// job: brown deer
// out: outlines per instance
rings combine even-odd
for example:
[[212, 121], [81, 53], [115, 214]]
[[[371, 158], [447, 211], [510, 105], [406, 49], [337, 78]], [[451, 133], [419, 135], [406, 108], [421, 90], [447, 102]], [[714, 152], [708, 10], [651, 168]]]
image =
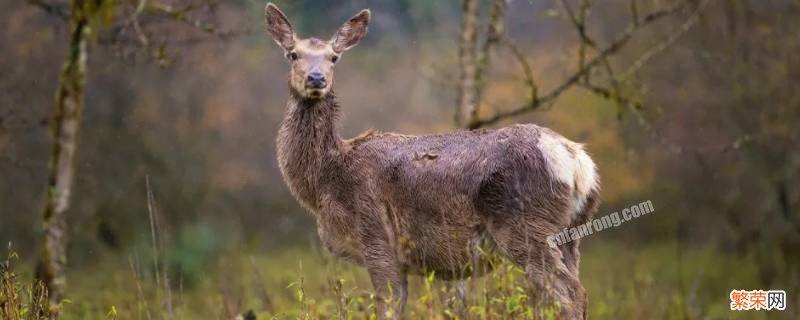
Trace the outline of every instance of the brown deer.
[[539, 305], [557, 306], [561, 319], [585, 318], [586, 296], [578, 277], [579, 254], [577, 241], [554, 245], [546, 239], [563, 229], [583, 224], [591, 219], [599, 203], [599, 178], [594, 164], [581, 146], [548, 129], [534, 125], [517, 125], [499, 129], [416, 136], [371, 131], [349, 140], [342, 140], [337, 132], [338, 105], [332, 91], [334, 66], [344, 52], [357, 44], [367, 33], [370, 11], [365, 9], [352, 17], [328, 40], [298, 38], [284, 13], [271, 3], [264, 10], [267, 30], [284, 51], [290, 65], [288, 106], [277, 137], [277, 150], [279, 167], [290, 190], [300, 203], [316, 217], [320, 240], [332, 253], [366, 267], [376, 292], [378, 314], [381, 318], [402, 316], [407, 294], [407, 274], [423, 274], [431, 272], [444, 279], [458, 279], [487, 272], [492, 268], [491, 257], [477, 252], [497, 252], [523, 268], [532, 286], [533, 301]]

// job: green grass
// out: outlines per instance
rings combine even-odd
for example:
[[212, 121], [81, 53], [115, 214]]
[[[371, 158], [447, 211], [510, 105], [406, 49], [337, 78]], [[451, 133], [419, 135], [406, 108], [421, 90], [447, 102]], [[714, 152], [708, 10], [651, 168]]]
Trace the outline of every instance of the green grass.
[[[169, 269], [160, 270], [160, 279], [156, 282], [152, 260], [111, 255], [100, 258], [98, 263], [72, 271], [69, 276], [68, 302], [61, 307], [61, 319], [232, 319], [238, 314], [252, 309], [259, 319], [375, 319], [372, 289], [364, 269], [307, 248], [289, 248], [269, 254], [250, 255], [239, 252], [224, 253], [203, 266], [191, 283], [181, 281], [181, 275]], [[649, 245], [641, 249], [616, 243], [590, 242], [583, 248], [581, 279], [589, 294], [590, 319], [797, 319], [798, 297], [789, 296], [787, 311], [728, 311], [730, 289], [783, 289], [760, 284], [756, 264], [746, 257], [728, 256], [710, 248], [678, 251], [673, 244]], [[411, 277], [406, 313], [408, 319], [490, 319], [529, 318], [538, 311], [548, 318], [554, 314], [553, 310], [533, 310], [527, 302], [524, 274], [516, 267], [504, 262], [495, 272], [465, 284], [468, 292], [462, 297], [456, 293], [456, 286], [430, 277]], [[172, 285], [165, 285], [164, 274]]]
[[[4, 259], [0, 260], [0, 319], [5, 320], [45, 320], [50, 319], [53, 315], [53, 311], [48, 300], [47, 291], [45, 287], [41, 282], [29, 281], [21, 281], [19, 276], [13, 269], [15, 263], [18, 258], [17, 254], [13, 252], [8, 252]], [[31, 283], [30, 285], [22, 284], [26, 282]]]

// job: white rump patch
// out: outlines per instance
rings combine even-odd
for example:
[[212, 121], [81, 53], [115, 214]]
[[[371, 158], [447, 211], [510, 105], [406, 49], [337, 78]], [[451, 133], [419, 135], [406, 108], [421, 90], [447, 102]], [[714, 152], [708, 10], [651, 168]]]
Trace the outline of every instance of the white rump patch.
[[596, 170], [596, 166], [588, 154], [583, 149], [583, 145], [571, 141], [551, 132], [543, 131], [539, 138], [538, 147], [542, 153], [548, 169], [552, 177], [564, 183], [572, 188], [575, 197], [574, 210], [574, 215], [583, 209], [588, 196], [593, 190], [598, 188], [599, 179]]
[[576, 161], [567, 148], [565, 144], [566, 140], [545, 131], [539, 137], [538, 147], [544, 156], [549, 171], [553, 177], [570, 186], [574, 186], [575, 179]]

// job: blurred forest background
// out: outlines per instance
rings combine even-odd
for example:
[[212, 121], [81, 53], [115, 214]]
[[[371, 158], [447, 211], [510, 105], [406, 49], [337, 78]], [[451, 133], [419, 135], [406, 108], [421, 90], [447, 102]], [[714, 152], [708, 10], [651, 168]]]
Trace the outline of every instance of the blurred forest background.
[[[89, 42], [85, 94], [72, 192], [66, 216], [68, 241], [64, 317], [70, 319], [119, 318], [230, 318], [250, 308], [266, 315], [323, 317], [338, 304], [326, 300], [327, 293], [347, 289], [354, 304], [371, 289], [362, 270], [333, 260], [318, 248], [313, 218], [290, 196], [276, 165], [275, 138], [288, 95], [286, 58], [263, 30], [263, 0], [165, 1], [187, 12], [169, 9], [135, 18], [143, 1], [121, 1], [98, 21]], [[588, 145], [603, 178], [603, 201], [599, 217], [651, 199], [656, 212], [584, 239], [581, 277], [589, 293], [590, 318], [605, 319], [797, 319], [800, 302], [800, 26], [800, 2], [792, 0], [698, 0], [634, 31], [630, 38], [553, 99], [484, 127], [535, 122]], [[337, 67], [335, 90], [342, 106], [341, 131], [346, 138], [370, 128], [414, 134], [451, 131], [463, 126], [453, 120], [463, 95], [463, 1], [286, 1], [274, 1], [286, 12], [301, 37], [329, 38], [342, 22], [365, 6], [373, 10], [369, 33], [358, 47], [346, 53]], [[47, 198], [54, 102], [62, 63], [70, 57], [67, 1], [17, 0], [0, 2], [0, 144], [0, 242], [19, 254], [18, 273], [32, 279], [42, 239], [42, 211]], [[581, 1], [515, 0], [505, 2], [503, 39], [513, 45], [494, 47], [481, 89], [478, 115], [485, 118], [531, 104], [531, 78], [543, 95], [571, 78], [580, 67], [581, 51], [589, 62], [628, 30], [635, 13], [645, 14], [678, 5], [678, 0], [596, 1], [584, 12]], [[787, 290], [787, 311], [728, 312], [731, 289]], [[430, 311], [431, 300], [414, 294], [430, 283], [412, 278], [411, 316], [452, 317]], [[491, 38], [491, 1], [477, 1], [478, 46]], [[435, 282], [433, 291], [446, 307], [451, 288]]]

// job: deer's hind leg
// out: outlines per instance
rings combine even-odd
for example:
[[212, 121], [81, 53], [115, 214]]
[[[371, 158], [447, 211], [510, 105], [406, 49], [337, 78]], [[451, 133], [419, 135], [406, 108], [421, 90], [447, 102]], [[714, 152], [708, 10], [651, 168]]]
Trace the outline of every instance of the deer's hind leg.
[[376, 293], [376, 307], [379, 319], [402, 319], [407, 298], [407, 289], [408, 285], [406, 271], [398, 256], [398, 251], [396, 247], [396, 238], [389, 219], [385, 219], [386, 212], [373, 208], [373, 215], [363, 214], [359, 215], [359, 239], [361, 243], [363, 259]]
[[490, 222], [489, 230], [501, 252], [510, 260], [524, 269], [531, 287], [530, 294], [537, 313], [537, 318], [541, 318], [542, 311], [547, 308], [554, 308], [561, 320], [585, 319], [586, 298], [584, 289], [580, 283], [577, 274], [565, 265], [560, 248], [549, 246], [545, 239], [556, 232], [557, 227], [546, 222], [527, 219], [523, 214], [513, 218]]

